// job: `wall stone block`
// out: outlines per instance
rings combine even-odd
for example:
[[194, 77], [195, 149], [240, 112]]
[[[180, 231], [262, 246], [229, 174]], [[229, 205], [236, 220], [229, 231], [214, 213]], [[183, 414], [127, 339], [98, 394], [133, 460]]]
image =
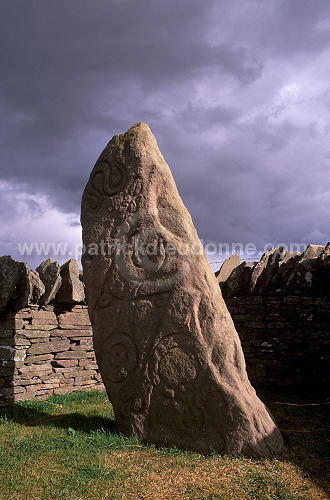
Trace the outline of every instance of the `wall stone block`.
[[77, 390], [104, 389], [94, 355], [92, 337], [92, 331], [86, 306], [69, 304], [66, 311], [63, 302], [59, 308], [58, 304], [43, 306], [33, 304], [16, 313], [0, 312], [0, 406], [5, 406], [16, 401], [20, 401], [34, 398], [45, 398], [52, 394], [63, 394]]

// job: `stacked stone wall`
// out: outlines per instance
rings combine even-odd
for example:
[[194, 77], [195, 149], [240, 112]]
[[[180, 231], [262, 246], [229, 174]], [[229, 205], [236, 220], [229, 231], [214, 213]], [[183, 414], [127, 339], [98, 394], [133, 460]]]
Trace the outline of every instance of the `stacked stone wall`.
[[329, 383], [330, 298], [330, 243], [324, 246], [318, 245], [308, 245], [303, 253], [289, 252], [282, 248], [273, 248], [264, 254], [258, 262], [240, 262], [239, 255], [234, 255], [225, 261], [216, 275], [224, 298], [240, 337], [250, 378], [264, 382], [272, 382], [284, 385]]
[[[310, 245], [303, 254], [291, 253], [273, 249], [263, 255], [258, 263], [241, 263], [237, 255], [225, 262], [217, 275], [224, 298], [241, 340], [249, 376], [252, 380], [283, 385], [312, 384], [324, 384], [329, 382], [330, 295], [330, 243], [324, 247]], [[51, 394], [62, 394], [77, 390], [104, 389], [96, 362], [92, 342], [92, 330], [85, 302], [84, 288], [76, 261], [71, 260], [61, 267], [49, 259], [41, 264], [37, 271], [29, 271], [26, 264], [13, 261], [10, 256], [0, 257], [0, 406], [21, 400], [46, 397]]]
[[252, 381], [292, 386], [305, 384], [312, 385], [329, 383], [330, 341], [330, 297], [310, 295], [300, 293], [290, 294], [278, 292], [256, 296], [248, 295], [225, 299], [241, 341], [246, 361], [248, 375]]
[[86, 305], [77, 305], [66, 307], [55, 304], [45, 306], [31, 305], [22, 309], [16, 313], [0, 313], [0, 405], [4, 406], [16, 401], [37, 398], [44, 398], [52, 394], [62, 394], [78, 390], [104, 389], [95, 359], [92, 342], [92, 331]]

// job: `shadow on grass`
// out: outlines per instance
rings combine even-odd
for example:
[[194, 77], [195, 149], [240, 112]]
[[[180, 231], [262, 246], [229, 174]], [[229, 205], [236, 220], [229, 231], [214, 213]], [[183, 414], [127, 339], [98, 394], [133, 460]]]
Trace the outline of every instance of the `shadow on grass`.
[[326, 387], [316, 387], [301, 386], [282, 388], [275, 386], [264, 385], [256, 383], [255, 387], [258, 395], [270, 410], [274, 417], [283, 435], [287, 451], [283, 457], [279, 457], [280, 461], [290, 462], [298, 467], [317, 485], [330, 495], [329, 459], [330, 455], [330, 403], [329, 394]]
[[[290, 388], [279, 388], [274, 386], [254, 384], [258, 395], [271, 411], [283, 435], [287, 450], [286, 454], [277, 458], [281, 462], [290, 462], [301, 469], [305, 475], [318, 486], [328, 493], [330, 489], [327, 462], [330, 456], [329, 443], [329, 430], [330, 414], [329, 395], [322, 389], [302, 387]], [[119, 433], [116, 421], [112, 419], [99, 416], [87, 416], [80, 412], [62, 413], [56, 412], [56, 407], [51, 408], [52, 402], [33, 402], [18, 403], [1, 410], [0, 415], [22, 425], [32, 427], [47, 426], [83, 432], [87, 434], [103, 429], [116, 437]]]
[[72, 429], [86, 433], [102, 429], [110, 433], [117, 434], [119, 433], [118, 427], [116, 421], [111, 419], [99, 416], [87, 416], [81, 413], [76, 412], [61, 414], [56, 414], [48, 413], [32, 407], [27, 407], [18, 403], [15, 404], [0, 411], [0, 415], [19, 424], [30, 427], [43, 426], [47, 426], [66, 429]]

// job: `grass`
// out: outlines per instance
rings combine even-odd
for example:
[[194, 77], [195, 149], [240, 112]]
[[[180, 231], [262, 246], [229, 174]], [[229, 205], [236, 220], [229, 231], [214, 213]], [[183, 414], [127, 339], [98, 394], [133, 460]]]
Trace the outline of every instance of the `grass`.
[[104, 392], [78, 392], [62, 396], [53, 396], [44, 401], [36, 400], [18, 403], [0, 411], [0, 467], [1, 471], [0, 500], [51, 500], [164, 499], [224, 500], [231, 499], [324, 500], [329, 499], [326, 459], [330, 456], [326, 448], [327, 428], [330, 405], [324, 404], [309, 406], [305, 403], [325, 403], [325, 395], [312, 395], [305, 392], [271, 391], [261, 390], [261, 397], [270, 408], [283, 431], [288, 450], [284, 456], [277, 458], [257, 460], [214, 454], [206, 456], [173, 448], [159, 448], [143, 445], [136, 440], [126, 438], [118, 432], [111, 406]]

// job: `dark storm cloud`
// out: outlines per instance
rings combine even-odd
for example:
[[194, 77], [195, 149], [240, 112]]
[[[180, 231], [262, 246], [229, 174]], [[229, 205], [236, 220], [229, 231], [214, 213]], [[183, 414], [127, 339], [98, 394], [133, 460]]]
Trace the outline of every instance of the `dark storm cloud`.
[[[2, 82], [1, 103], [6, 122], [1, 146], [8, 151], [2, 174], [5, 179], [33, 183], [33, 189], [51, 190], [63, 209], [76, 209], [82, 187], [81, 168], [85, 167], [85, 175], [100, 148], [112, 133], [119, 132], [138, 120], [146, 111], [143, 107], [144, 96], [186, 84], [189, 93], [189, 81], [198, 77], [200, 72], [214, 71], [232, 75], [242, 81], [250, 81], [259, 76], [260, 68], [243, 48], [222, 44], [213, 47], [207, 42], [206, 35], [213, 4], [208, 11], [198, 2], [168, 2], [163, 4], [152, 1], [140, 3], [128, 1], [98, 1], [96, 6], [90, 2], [73, 0], [52, 2], [29, 1], [5, 3], [2, 9], [1, 44], [1, 65], [4, 70]], [[100, 137], [98, 141], [88, 136], [98, 131]], [[86, 140], [95, 146], [95, 150], [86, 144]]]
[[[201, 237], [207, 240], [254, 242], [261, 247], [267, 241], [299, 241], [311, 234], [320, 240], [328, 238], [329, 191], [328, 180], [330, 166], [328, 136], [330, 129], [328, 80], [330, 2], [326, 0], [222, 0], [169, 0], [165, 2], [121, 0], [56, 0], [13, 0], [1, 3], [0, 28], [0, 56], [1, 62], [0, 107], [3, 118], [0, 137], [2, 155], [0, 179], [11, 186], [20, 185], [36, 204], [42, 194], [47, 198], [47, 208], [73, 214], [67, 225], [76, 226], [82, 191], [94, 162], [113, 134], [124, 132], [137, 121], [146, 121], [155, 134], [161, 149], [172, 170], [185, 203], [191, 211]], [[4, 197], [0, 213], [16, 213], [8, 197]]]

